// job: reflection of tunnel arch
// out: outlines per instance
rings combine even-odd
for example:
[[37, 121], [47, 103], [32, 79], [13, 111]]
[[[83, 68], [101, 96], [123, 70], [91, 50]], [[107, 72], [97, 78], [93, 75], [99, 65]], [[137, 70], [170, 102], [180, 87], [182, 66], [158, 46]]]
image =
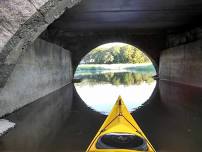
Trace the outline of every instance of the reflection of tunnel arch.
[[86, 54], [82, 54], [81, 58], [80, 56], [80, 61], [76, 63], [75, 67], [74, 68], [74, 73], [76, 71], [76, 67], [78, 66], [80, 62], [85, 56], [86, 55], [92, 51], [94, 49], [106, 44], [115, 43], [121, 43], [126, 44], [132, 46], [136, 48], [142, 52], [149, 58], [153, 65], [157, 73], [158, 69], [158, 64], [155, 60], [155, 59], [152, 58], [152, 56], [140, 48], [135, 46], [135, 45], [125, 42], [119, 41], [111, 41], [113, 42], [108, 41], [110, 42], [100, 44], [95, 47], [90, 49], [91, 50], [86, 50], [86, 52], [85, 50]]

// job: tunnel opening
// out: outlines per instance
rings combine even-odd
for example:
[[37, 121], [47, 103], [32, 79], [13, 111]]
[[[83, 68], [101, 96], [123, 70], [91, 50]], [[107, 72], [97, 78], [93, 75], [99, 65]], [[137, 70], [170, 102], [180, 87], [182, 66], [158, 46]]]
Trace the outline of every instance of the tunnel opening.
[[142, 51], [136, 47], [126, 43], [118, 42], [112, 42], [110, 43], [103, 44], [93, 49], [82, 58], [74, 73], [74, 85], [78, 94], [85, 103], [92, 109], [102, 114], [106, 115], [110, 112], [113, 105], [119, 95], [122, 96], [130, 112], [133, 112], [145, 103], [146, 103], [151, 96], [156, 86], [156, 80], [153, 79], [156, 74], [156, 70], [154, 65], [150, 58]]
[[[121, 41], [137, 46], [148, 56], [160, 77], [157, 95], [153, 100], [153, 104], [143, 105], [148, 103], [146, 99], [141, 103], [135, 100], [131, 101], [130, 99], [137, 99], [138, 87], [143, 83], [136, 85], [130, 83], [141, 76], [135, 76], [134, 72], [126, 72], [119, 69], [115, 72], [111, 72], [98, 74], [92, 73], [87, 85], [82, 86], [83, 81], [74, 84], [77, 88], [83, 89], [88, 97], [95, 97], [89, 102], [82, 97], [89, 107], [104, 114], [108, 114], [118, 95], [122, 95], [130, 111], [135, 111], [139, 106], [145, 106], [132, 113], [154, 144], [158, 151], [201, 151], [201, 139], [200, 132], [202, 125], [201, 101], [202, 83], [200, 75], [202, 74], [201, 65], [202, 51], [202, 30], [200, 18], [202, 14], [202, 0], [191, 1], [187, 0], [165, 1], [141, 1], [131, 0], [127, 1], [121, 0], [86, 0], [21, 0], [17, 3], [11, 0], [1, 2], [1, 14], [2, 18], [0, 38], [0, 116], [15, 122], [17, 127], [0, 138], [0, 151], [25, 151], [50, 151], [83, 151], [89, 143], [88, 139], [92, 138], [92, 134], [96, 132], [104, 117], [100, 118], [95, 112], [85, 108], [80, 100], [75, 99], [72, 84], [73, 73], [82, 57], [93, 48], [104, 42]], [[108, 71], [112, 70], [112, 58], [108, 57], [109, 61], [105, 65], [110, 65]], [[98, 77], [105, 80], [98, 82], [91, 78]], [[125, 97], [122, 92], [135, 95]], [[147, 87], [140, 90], [146, 94]], [[114, 99], [106, 98], [113, 95]]]

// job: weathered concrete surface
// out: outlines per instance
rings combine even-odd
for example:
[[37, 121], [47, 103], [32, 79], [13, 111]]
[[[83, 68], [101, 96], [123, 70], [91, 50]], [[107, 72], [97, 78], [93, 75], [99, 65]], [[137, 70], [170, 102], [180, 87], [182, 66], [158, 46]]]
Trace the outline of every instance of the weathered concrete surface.
[[[16, 63], [18, 58], [23, 50], [27, 50], [25, 49], [32, 44], [32, 43], [47, 27], [50, 24], [62, 14], [67, 8], [71, 8], [81, 0], [1, 0], [0, 3], [0, 88], [2, 88], [5, 84]], [[2, 69], [7, 69], [7, 72], [2, 72]]]
[[[54, 0], [2, 0], [4, 1], [0, 1], [0, 13], [1, 17], [0, 32], [0, 52], [2, 52], [4, 48], [5, 49], [9, 49], [9, 47], [13, 47], [18, 46], [16, 45], [21, 42], [18, 41], [28, 41], [33, 40], [51, 23], [56, 19], [64, 12], [66, 8], [70, 8], [80, 1], [78, 0], [60, 0], [62, 1]], [[29, 36], [34, 36], [35, 38], [31, 37]], [[9, 40], [10, 40], [9, 44], [7, 44]]]
[[180, 28], [177, 34], [176, 33], [170, 34], [167, 36], [167, 48], [169, 48], [177, 46], [184, 44], [185, 44], [196, 41], [200, 39], [202, 39], [202, 26], [198, 26], [200, 27], [193, 28], [186, 30], [181, 31]]
[[13, 111], [39, 98], [44, 96], [53, 91], [54, 91], [71, 82], [72, 78], [72, 74], [71, 59], [70, 52], [60, 47], [42, 40], [37, 39], [33, 44], [29, 50], [25, 51], [23, 55], [19, 58], [18, 62], [15, 67], [6, 84], [0, 92], [0, 116], [4, 115]]
[[199, 40], [194, 42], [182, 45], [165, 50], [161, 53], [160, 60], [160, 68], [159, 66], [160, 79], [166, 80], [173, 81], [186, 84], [195, 86], [202, 87], [202, 81], [201, 77], [202, 73], [202, 40]]

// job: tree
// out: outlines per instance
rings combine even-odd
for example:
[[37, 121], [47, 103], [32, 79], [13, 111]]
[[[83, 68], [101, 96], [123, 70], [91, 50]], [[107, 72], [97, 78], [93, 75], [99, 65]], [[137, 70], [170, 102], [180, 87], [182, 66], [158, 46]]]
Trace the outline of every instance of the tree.
[[108, 48], [97, 47], [89, 53], [83, 58], [83, 63], [92, 64], [103, 64], [120, 63], [146, 63], [151, 62], [149, 59], [143, 52], [136, 48], [130, 45], [126, 45], [122, 46], [115, 46]]

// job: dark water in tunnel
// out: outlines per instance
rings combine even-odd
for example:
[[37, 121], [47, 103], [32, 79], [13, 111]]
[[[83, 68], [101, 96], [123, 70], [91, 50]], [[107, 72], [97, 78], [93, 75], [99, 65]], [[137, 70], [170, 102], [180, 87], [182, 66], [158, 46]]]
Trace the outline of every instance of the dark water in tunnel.
[[[0, 137], [0, 151], [19, 152], [74, 152], [85, 151], [85, 150], [106, 117], [103, 115], [89, 108], [81, 99], [75, 91], [73, 84], [69, 84], [63, 88], [42, 98], [31, 104], [5, 117], [5, 119], [8, 119], [16, 123], [16, 127], [4, 135]], [[146, 104], [135, 111], [132, 114], [157, 151], [168, 152], [202, 152], [201, 142], [202, 138], [202, 89], [180, 85], [175, 83], [160, 81], [157, 85], [155, 92]]]

